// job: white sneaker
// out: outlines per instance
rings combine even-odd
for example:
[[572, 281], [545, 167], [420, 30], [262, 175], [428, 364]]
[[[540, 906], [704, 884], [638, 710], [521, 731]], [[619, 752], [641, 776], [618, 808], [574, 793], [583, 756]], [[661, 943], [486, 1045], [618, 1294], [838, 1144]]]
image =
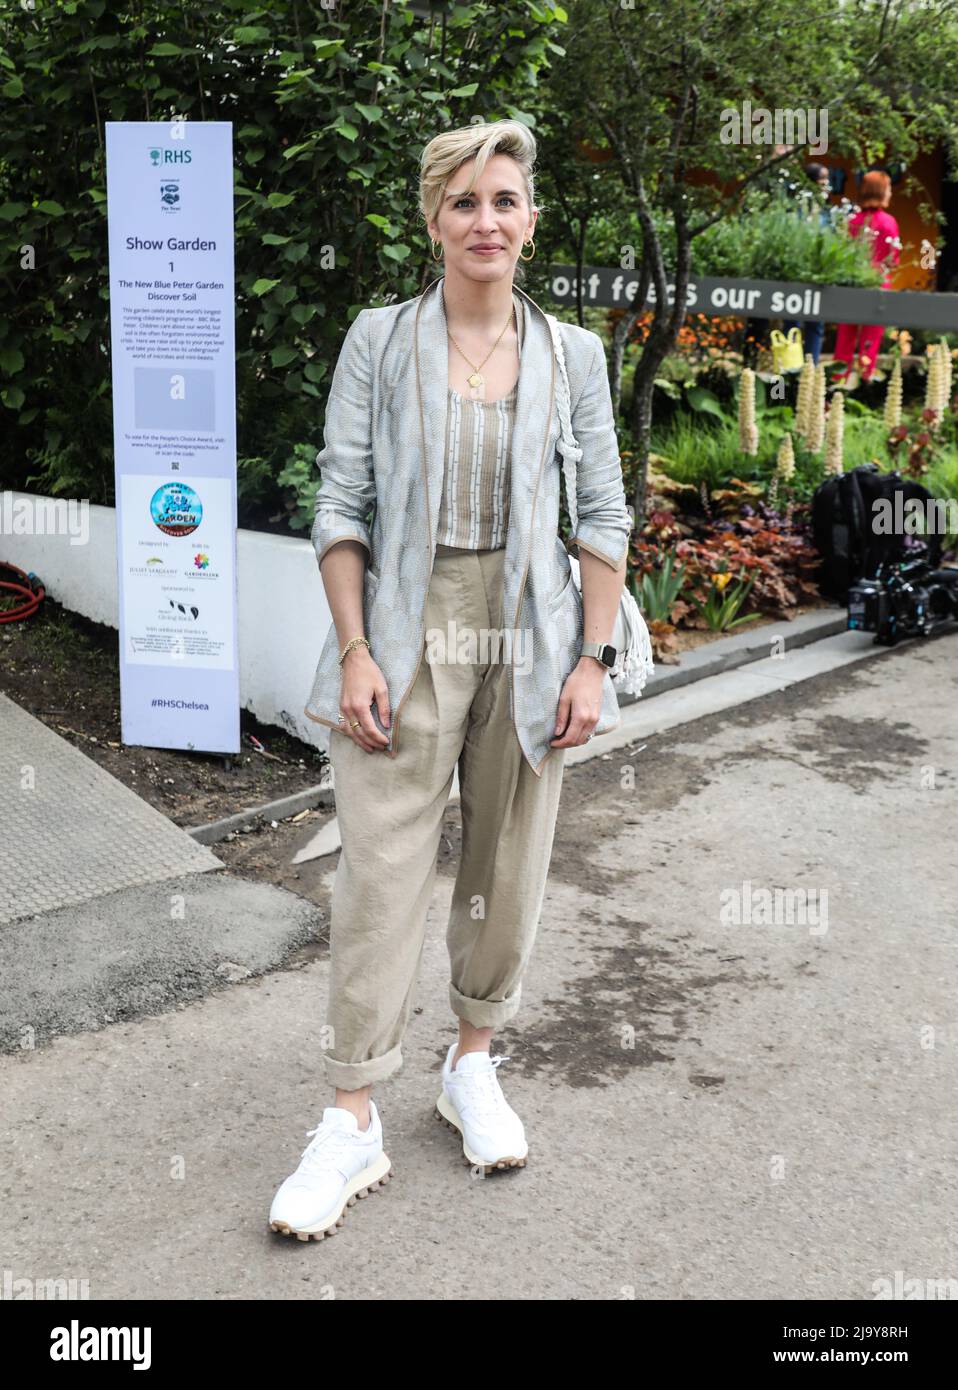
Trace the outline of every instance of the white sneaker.
[[468, 1162], [490, 1173], [494, 1168], [525, 1167], [528, 1149], [522, 1122], [506, 1101], [496, 1075], [497, 1068], [510, 1058], [501, 1056], [491, 1057], [487, 1052], [466, 1052], [460, 1058], [454, 1070], [451, 1065], [458, 1044], [454, 1042], [449, 1048], [442, 1070], [442, 1089], [434, 1116], [462, 1136], [464, 1157]]
[[331, 1106], [324, 1109], [321, 1124], [306, 1134], [315, 1136], [304, 1151], [298, 1169], [284, 1180], [274, 1196], [269, 1215], [270, 1228], [285, 1235], [296, 1234], [300, 1240], [322, 1239], [343, 1224], [345, 1208], [389, 1182], [391, 1164], [384, 1152], [381, 1120], [374, 1102], [369, 1099], [370, 1124], [365, 1132], [359, 1130], [355, 1115], [349, 1110]]

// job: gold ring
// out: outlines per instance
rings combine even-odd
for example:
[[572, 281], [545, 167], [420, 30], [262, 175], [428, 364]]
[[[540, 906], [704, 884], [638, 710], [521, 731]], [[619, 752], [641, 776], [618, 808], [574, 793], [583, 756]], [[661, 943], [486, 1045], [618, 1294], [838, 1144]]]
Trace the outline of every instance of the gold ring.
[[360, 725], [361, 721], [357, 719], [357, 720], [352, 722], [350, 726], [352, 728], [356, 727]]

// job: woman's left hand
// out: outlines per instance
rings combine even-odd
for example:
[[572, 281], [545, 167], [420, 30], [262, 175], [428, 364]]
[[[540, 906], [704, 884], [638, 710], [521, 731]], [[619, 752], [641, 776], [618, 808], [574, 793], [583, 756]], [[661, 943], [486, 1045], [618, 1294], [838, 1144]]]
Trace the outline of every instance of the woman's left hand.
[[555, 748], [578, 746], [587, 742], [599, 720], [601, 712], [603, 682], [606, 669], [593, 657], [582, 657], [577, 665], [568, 676], [561, 691], [556, 720], [556, 736], [550, 742], [550, 747]]

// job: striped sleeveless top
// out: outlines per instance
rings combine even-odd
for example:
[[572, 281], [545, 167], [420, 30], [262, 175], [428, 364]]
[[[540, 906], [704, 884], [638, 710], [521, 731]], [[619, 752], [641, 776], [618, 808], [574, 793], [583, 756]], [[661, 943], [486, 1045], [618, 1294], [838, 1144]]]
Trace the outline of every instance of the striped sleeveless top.
[[[507, 396], [492, 402], [473, 400], [450, 387], [448, 392], [443, 489], [438, 520], [437, 543], [465, 549], [496, 549], [505, 547], [510, 509], [511, 453], [518, 387], [518, 381]], [[521, 354], [524, 325], [524, 306], [516, 295], [518, 347]]]

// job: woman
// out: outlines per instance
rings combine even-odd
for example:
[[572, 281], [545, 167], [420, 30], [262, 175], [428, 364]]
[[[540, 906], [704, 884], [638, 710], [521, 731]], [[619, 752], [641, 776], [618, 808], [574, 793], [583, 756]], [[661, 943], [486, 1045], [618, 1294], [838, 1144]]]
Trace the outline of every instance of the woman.
[[[891, 178], [885, 171], [874, 170], [865, 173], [862, 179], [859, 200], [860, 210], [850, 217], [848, 224], [851, 235], [858, 237], [864, 228], [872, 241], [871, 264], [884, 269], [882, 288], [889, 288], [893, 268], [899, 264], [901, 247], [898, 224], [895, 218], [886, 210], [891, 200]], [[846, 370], [835, 375], [834, 381], [848, 381], [854, 365], [859, 366], [862, 378], [868, 380], [873, 375], [884, 331], [883, 325], [840, 324], [837, 329], [834, 359], [846, 364]]]
[[360, 312], [345, 337], [328, 398], [313, 541], [333, 619], [305, 713], [328, 727], [342, 845], [331, 904], [328, 1080], [336, 1091], [297, 1170], [279, 1187], [270, 1212], [272, 1229], [318, 1239], [341, 1223], [345, 1206], [389, 1176], [381, 1120], [369, 1090], [396, 1071], [413, 1002], [444, 812], [456, 768], [461, 790], [462, 850], [447, 932], [451, 971], [449, 1001], [459, 1029], [445, 1056], [437, 1115], [461, 1134], [464, 1156], [485, 1169], [524, 1165], [528, 1150], [523, 1124], [504, 1098], [489, 1051], [493, 1031], [515, 1015], [543, 900], [566, 752], [620, 723], [609, 644], [623, 584], [631, 518], [625, 499], [603, 344], [595, 332], [561, 324], [575, 434], [582, 449], [577, 479], [580, 596], [558, 528], [560, 484], [555, 355], [544, 311], [514, 283], [518, 260], [534, 256], [534, 138], [522, 123], [509, 121], [448, 131], [431, 140], [421, 156], [420, 208], [444, 275], [413, 300]]

